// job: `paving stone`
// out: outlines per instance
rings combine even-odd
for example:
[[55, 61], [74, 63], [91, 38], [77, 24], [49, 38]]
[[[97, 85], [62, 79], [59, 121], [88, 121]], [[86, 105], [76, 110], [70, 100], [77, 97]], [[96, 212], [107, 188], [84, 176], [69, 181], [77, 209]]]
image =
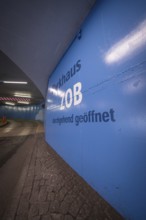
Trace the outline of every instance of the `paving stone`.
[[73, 199], [71, 195], [67, 195], [61, 203], [60, 208], [60, 212], [64, 214], [67, 214], [70, 206], [73, 201]]
[[59, 195], [59, 200], [62, 201], [63, 201], [64, 198], [68, 191], [66, 191], [68, 190], [64, 187], [60, 189], [62, 190], [59, 191], [58, 197]]
[[14, 220], [14, 216], [5, 216], [5, 218], [3, 219], [8, 220]]
[[24, 193], [21, 195], [21, 199], [24, 201], [29, 201], [30, 195], [30, 193]]
[[8, 212], [5, 216], [10, 219], [1, 219], [4, 220], [122, 220], [123, 218], [110, 206], [87, 184], [84, 181], [84, 180], [75, 173], [45, 142], [42, 134], [36, 136], [36, 141], [34, 146], [34, 150], [32, 155], [31, 162], [28, 166], [26, 173], [26, 177], [24, 186], [22, 192], [18, 194], [20, 194], [19, 206], [17, 203], [10, 210], [9, 208]]
[[51, 214], [51, 220], [63, 220], [63, 215], [61, 214], [57, 214], [53, 213], [55, 214]]
[[39, 206], [39, 215], [43, 215], [47, 214], [49, 209], [50, 204], [47, 200], [47, 202], [40, 203]]
[[21, 200], [18, 208], [17, 215], [21, 215], [28, 214], [29, 208], [29, 202]]
[[16, 216], [15, 220], [28, 220], [27, 214], [26, 216], [20, 215], [21, 216]]
[[44, 179], [40, 181], [40, 186], [43, 186], [45, 184], [45, 180]]
[[49, 193], [48, 194], [48, 198], [47, 199], [48, 201], [52, 201], [55, 200], [55, 192], [53, 191]]
[[49, 214], [47, 215], [42, 216], [41, 220], [52, 220], [51, 215]]
[[46, 201], [48, 195], [47, 194], [47, 188], [45, 187], [41, 187], [40, 190], [38, 198], [40, 202], [41, 201], [43, 201], [41, 202]]
[[35, 176], [35, 180], [33, 186], [33, 187], [40, 186], [40, 180], [36, 179], [36, 178]]
[[66, 183], [65, 186], [68, 191], [71, 191], [69, 190], [73, 189], [74, 183], [73, 185], [72, 181], [70, 181]]
[[32, 186], [25, 186], [23, 189], [23, 193], [30, 193], [32, 189]]
[[32, 186], [33, 182], [33, 177], [27, 177], [25, 181], [25, 186]]
[[68, 214], [67, 213], [69, 209], [70, 204], [65, 201], [63, 201], [60, 206], [60, 212], [64, 214]]
[[38, 204], [32, 204], [29, 210], [29, 216], [37, 216], [39, 213], [39, 209]]
[[29, 219], [26, 220], [40, 220], [42, 218], [39, 216], [31, 217], [33, 216], [27, 218]]
[[38, 201], [39, 191], [40, 190], [35, 190], [33, 189], [30, 199], [31, 202], [37, 202]]
[[75, 219], [78, 220], [84, 220], [85, 218], [79, 216]]
[[78, 218], [86, 219], [89, 215], [91, 208], [90, 206], [85, 203], [84, 203], [80, 210], [78, 214]]
[[64, 219], [65, 220], [73, 220], [74, 218], [70, 215], [66, 215]]
[[49, 210], [51, 213], [59, 212], [60, 208], [60, 205], [58, 200], [55, 200], [51, 201], [51, 202]]
[[39, 173], [38, 174], [36, 170], [35, 177], [35, 181], [38, 180], [40, 181], [41, 179]]

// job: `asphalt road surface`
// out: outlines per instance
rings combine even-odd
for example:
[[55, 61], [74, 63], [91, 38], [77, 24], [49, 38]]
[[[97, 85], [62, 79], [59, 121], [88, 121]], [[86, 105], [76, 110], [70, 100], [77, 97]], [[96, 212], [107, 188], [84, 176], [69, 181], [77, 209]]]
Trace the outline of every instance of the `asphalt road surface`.
[[21, 174], [22, 169], [30, 148], [34, 140], [35, 136], [36, 133], [43, 132], [43, 127], [41, 123], [34, 121], [10, 121], [7, 126], [1, 127], [0, 128], [0, 219], [2, 219], [3, 214], [11, 196], [14, 189]]

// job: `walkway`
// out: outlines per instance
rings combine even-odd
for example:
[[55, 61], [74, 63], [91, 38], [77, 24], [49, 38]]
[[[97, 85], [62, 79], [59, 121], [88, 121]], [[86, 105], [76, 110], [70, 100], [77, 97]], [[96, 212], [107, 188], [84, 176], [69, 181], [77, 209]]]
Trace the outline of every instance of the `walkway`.
[[8, 205], [6, 210], [2, 219], [5, 220], [119, 220], [124, 219], [111, 207], [92, 189], [85, 183], [83, 179], [76, 174], [48, 145], [44, 140], [44, 133], [37, 133], [29, 136], [26, 143], [29, 148], [23, 169], [17, 185]]

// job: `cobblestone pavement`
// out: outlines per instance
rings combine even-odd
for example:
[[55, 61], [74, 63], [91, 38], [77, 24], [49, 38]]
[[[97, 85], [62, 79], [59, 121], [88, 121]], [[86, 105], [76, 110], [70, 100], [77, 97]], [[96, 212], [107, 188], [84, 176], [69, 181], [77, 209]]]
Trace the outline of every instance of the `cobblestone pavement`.
[[43, 134], [36, 134], [35, 137], [26, 160], [25, 166], [21, 176], [11, 200], [3, 217], [3, 220], [119, 220], [123, 219], [120, 215], [99, 196], [89, 185], [85, 183], [83, 179], [76, 174], [49, 146], [45, 143]]

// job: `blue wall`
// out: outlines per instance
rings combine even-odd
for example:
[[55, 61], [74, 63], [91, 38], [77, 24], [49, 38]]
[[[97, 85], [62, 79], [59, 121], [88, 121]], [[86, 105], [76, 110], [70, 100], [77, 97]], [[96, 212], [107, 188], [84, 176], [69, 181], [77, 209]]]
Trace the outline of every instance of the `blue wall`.
[[18, 119], [39, 120], [43, 121], [43, 114], [42, 112], [43, 110], [41, 105], [23, 106], [24, 107], [20, 106], [9, 106], [3, 105], [5, 106], [0, 106], [0, 118], [4, 116], [5, 116], [9, 119]]
[[75, 40], [52, 75], [49, 80], [45, 117], [46, 140], [81, 176], [100, 194], [127, 219], [138, 220], [146, 220], [146, 192], [145, 188], [146, 184], [146, 12], [146, 0], [129, 0], [125, 1], [117, 0], [110, 0], [97, 4], [83, 26], [79, 35]]

